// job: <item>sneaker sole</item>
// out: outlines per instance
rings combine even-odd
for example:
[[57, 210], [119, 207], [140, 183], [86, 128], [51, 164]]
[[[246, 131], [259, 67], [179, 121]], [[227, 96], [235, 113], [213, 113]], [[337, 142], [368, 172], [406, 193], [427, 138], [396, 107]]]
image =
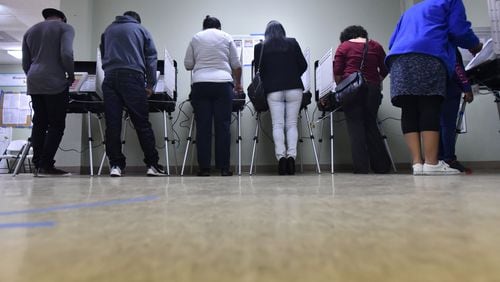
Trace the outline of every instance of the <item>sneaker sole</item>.
[[72, 175], [71, 173], [61, 174], [47, 174], [39, 173], [34, 177], [68, 177]]
[[423, 175], [435, 176], [442, 175], [458, 175], [462, 173], [458, 171], [456, 172], [450, 172], [452, 171], [446, 172], [441, 171], [438, 171], [434, 172], [423, 172]]

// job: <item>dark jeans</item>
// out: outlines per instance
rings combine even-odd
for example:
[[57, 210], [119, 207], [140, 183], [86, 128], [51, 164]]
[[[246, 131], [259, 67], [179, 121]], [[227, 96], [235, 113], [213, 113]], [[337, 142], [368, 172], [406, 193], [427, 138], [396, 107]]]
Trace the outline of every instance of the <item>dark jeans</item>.
[[385, 173], [389, 172], [391, 163], [388, 153], [383, 142], [383, 138], [380, 133], [377, 123], [377, 113], [382, 99], [382, 95], [379, 87], [370, 85], [366, 93], [362, 94], [361, 98], [358, 102], [343, 109], [345, 114], [350, 141], [354, 169], [354, 173], [368, 173], [371, 168], [376, 173]]
[[68, 90], [66, 90], [59, 94], [41, 94], [31, 95], [33, 114], [33, 124], [31, 136], [31, 140], [34, 154], [33, 158], [34, 167], [48, 169], [53, 167], [55, 162], [54, 157], [57, 151], [65, 130], [65, 124], [66, 112], [69, 100], [69, 95]]
[[232, 97], [233, 87], [231, 83], [215, 83], [204, 82], [200, 83], [194, 83], [192, 87], [191, 97], [191, 101], [195, 114], [196, 125], [197, 153], [199, 169], [209, 169], [211, 164], [212, 120], [215, 128], [215, 164], [218, 169], [229, 169], [230, 163], [230, 129], [232, 105]]
[[104, 99], [106, 124], [106, 153], [109, 158], [111, 166], [117, 166], [123, 169], [126, 165], [126, 159], [122, 151], [121, 135], [122, 125], [122, 113], [124, 108], [126, 108], [136, 131], [140, 144], [145, 156], [144, 161], [147, 166], [156, 165], [159, 160], [158, 152], [155, 147], [155, 137], [149, 121], [149, 108], [145, 88], [145, 79], [143, 74], [130, 70], [116, 70], [105, 74], [105, 78], [102, 86]]
[[441, 106], [440, 127], [440, 136], [439, 151], [438, 156], [440, 160], [451, 161], [456, 159], [455, 151], [456, 137], [456, 125], [458, 113], [460, 105], [461, 97], [461, 90], [453, 88], [449, 90], [447, 95], [443, 101]]

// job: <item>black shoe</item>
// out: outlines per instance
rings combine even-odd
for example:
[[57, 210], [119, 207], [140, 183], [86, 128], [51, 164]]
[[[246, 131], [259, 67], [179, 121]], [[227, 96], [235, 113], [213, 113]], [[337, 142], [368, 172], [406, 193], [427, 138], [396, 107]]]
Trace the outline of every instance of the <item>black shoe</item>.
[[283, 157], [279, 159], [278, 167], [278, 171], [279, 175], [286, 175], [287, 173], [287, 162], [286, 158]]
[[295, 161], [293, 157], [288, 157], [286, 163], [286, 170], [288, 174], [289, 175], [294, 175], [295, 173]]
[[40, 177], [61, 176], [69, 176], [72, 174], [70, 173], [60, 169], [54, 168], [56, 167], [52, 167], [50, 168], [39, 168], [36, 173], [36, 176]]
[[452, 161], [445, 161], [451, 168], [459, 170], [461, 172], [471, 173], [472, 172], [471, 169], [466, 167], [459, 162], [460, 161], [454, 160], [450, 160]]
[[233, 174], [233, 172], [228, 169], [221, 169], [221, 176], [232, 176]]
[[205, 177], [210, 176], [210, 169], [200, 169], [197, 174], [197, 176], [200, 176]]

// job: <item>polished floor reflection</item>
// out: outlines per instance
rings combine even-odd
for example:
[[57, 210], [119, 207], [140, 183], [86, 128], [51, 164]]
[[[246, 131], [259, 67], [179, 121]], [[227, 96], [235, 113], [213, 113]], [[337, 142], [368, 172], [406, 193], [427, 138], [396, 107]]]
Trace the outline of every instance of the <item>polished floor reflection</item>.
[[207, 178], [187, 177], [154, 178], [138, 177], [111, 178], [107, 177], [35, 178], [25, 174], [14, 178], [8, 175], [0, 175], [0, 281], [65, 281], [201, 281], [205, 282], [244, 281], [299, 281], [307, 282], [330, 281], [410, 282], [415, 281], [463, 281], [500, 282], [500, 173], [477, 173], [471, 176], [415, 177], [408, 175], [365, 175], [337, 174], [333, 176], [325, 173], [321, 175], [310, 174], [287, 177], [272, 176], [212, 177]]

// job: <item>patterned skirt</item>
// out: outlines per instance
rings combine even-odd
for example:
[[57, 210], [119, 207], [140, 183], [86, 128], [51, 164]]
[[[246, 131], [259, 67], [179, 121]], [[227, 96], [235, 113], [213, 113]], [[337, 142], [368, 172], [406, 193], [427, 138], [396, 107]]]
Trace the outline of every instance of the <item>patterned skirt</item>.
[[429, 55], [413, 53], [401, 55], [395, 56], [390, 59], [391, 99], [392, 104], [397, 107], [401, 107], [400, 98], [403, 96], [415, 95], [430, 96], [436, 95], [446, 97], [447, 73], [446, 66], [437, 58]]

